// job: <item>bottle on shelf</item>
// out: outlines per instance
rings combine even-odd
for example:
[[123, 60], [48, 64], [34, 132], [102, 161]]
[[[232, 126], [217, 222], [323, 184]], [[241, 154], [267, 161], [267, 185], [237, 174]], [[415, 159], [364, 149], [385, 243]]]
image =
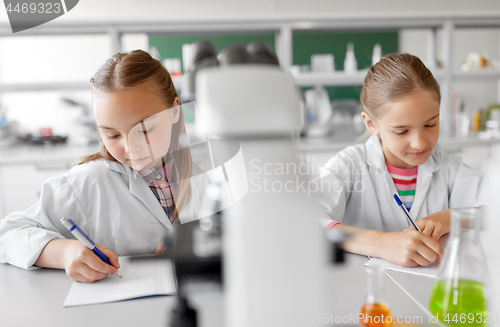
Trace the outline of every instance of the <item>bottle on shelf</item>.
[[357, 62], [354, 51], [354, 46], [352, 42], [349, 42], [347, 46], [347, 50], [346, 55], [344, 62], [344, 72], [348, 74], [351, 74], [356, 72], [358, 67], [357, 66]]
[[381, 45], [379, 44], [375, 44], [372, 55], [372, 66], [373, 66], [381, 60], [382, 56], [382, 52]]
[[456, 137], [459, 138], [465, 138], [467, 137], [469, 133], [470, 123], [470, 119], [467, 113], [465, 108], [466, 104], [465, 99], [461, 99], [460, 102], [457, 114], [456, 121], [457, 119], [456, 126]]
[[477, 133], [481, 131], [484, 131], [485, 127], [485, 110], [483, 109], [479, 109], [474, 113], [472, 121], [472, 129], [474, 133]]
[[452, 127], [451, 125], [452, 135], [454, 135], [456, 138], [457, 133], [457, 129], [458, 121], [457, 116], [458, 118], [457, 101], [457, 93], [453, 92], [452, 95]]
[[332, 72], [335, 70], [334, 59], [334, 55], [332, 54], [313, 54], [311, 57], [311, 70], [314, 72]]

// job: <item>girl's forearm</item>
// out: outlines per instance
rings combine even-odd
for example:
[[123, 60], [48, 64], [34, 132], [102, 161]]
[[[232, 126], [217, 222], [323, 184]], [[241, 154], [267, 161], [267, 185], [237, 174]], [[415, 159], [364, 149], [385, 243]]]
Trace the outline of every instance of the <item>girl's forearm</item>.
[[53, 239], [45, 246], [37, 260], [34, 264], [36, 266], [50, 268], [55, 268], [64, 269], [64, 259], [65, 251], [71, 242], [75, 242], [74, 240], [58, 239]]
[[333, 227], [351, 236], [344, 242], [343, 247], [345, 251], [357, 254], [366, 255], [374, 257], [380, 257], [379, 248], [380, 248], [379, 243], [382, 236], [382, 232], [378, 231], [370, 230], [349, 226], [342, 224], [338, 224]]

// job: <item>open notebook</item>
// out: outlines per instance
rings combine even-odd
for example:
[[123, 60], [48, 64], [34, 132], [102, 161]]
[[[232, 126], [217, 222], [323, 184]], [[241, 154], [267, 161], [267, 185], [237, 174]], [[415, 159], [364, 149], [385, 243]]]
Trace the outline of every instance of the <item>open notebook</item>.
[[388, 270], [422, 276], [432, 278], [437, 278], [438, 266], [437, 264], [433, 264], [427, 267], [422, 266], [413, 268], [403, 267], [380, 258], [372, 258], [363, 265], [368, 266], [380, 266]]
[[64, 303], [64, 307], [94, 304], [119, 301], [154, 295], [171, 295], [176, 294], [177, 290], [173, 268], [171, 261], [166, 260], [150, 259], [132, 260], [128, 257], [119, 257], [120, 271], [123, 278], [113, 275], [111, 275], [104, 279], [91, 284], [87, 283], [74, 282]]

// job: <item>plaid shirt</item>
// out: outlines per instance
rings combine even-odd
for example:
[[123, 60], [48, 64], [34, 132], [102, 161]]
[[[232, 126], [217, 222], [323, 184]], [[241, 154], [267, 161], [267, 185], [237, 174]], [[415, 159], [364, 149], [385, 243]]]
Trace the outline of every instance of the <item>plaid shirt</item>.
[[172, 179], [172, 167], [170, 162], [163, 164], [163, 167], [157, 170], [153, 168], [139, 171], [135, 170], [138, 175], [143, 178], [150, 188], [155, 195], [168, 217], [171, 223], [173, 223], [173, 214], [175, 209], [175, 205], [174, 200], [172, 196], [172, 192], [171, 187], [168, 181]]

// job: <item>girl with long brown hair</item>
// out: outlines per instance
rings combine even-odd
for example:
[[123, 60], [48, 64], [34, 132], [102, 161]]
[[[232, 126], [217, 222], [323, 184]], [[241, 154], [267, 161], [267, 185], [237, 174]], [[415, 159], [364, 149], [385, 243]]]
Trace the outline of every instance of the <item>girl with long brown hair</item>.
[[[392, 54], [386, 56], [368, 71], [361, 94], [363, 108], [362, 117], [370, 136], [366, 143], [349, 147], [335, 155], [323, 168], [318, 181], [323, 203], [330, 218], [324, 220], [326, 229], [334, 228], [353, 235], [344, 243], [347, 251], [385, 259], [403, 266], [427, 266], [440, 260], [444, 249], [437, 240], [450, 231], [450, 219], [449, 208], [460, 207], [472, 207], [482, 202], [481, 185], [483, 180], [482, 173], [465, 165], [459, 156], [448, 154], [436, 147], [439, 135], [440, 89], [432, 74], [418, 57], [408, 54]], [[393, 198], [394, 194], [398, 195], [422, 232], [414, 231]]]
[[[92, 104], [101, 139], [100, 152], [79, 159], [69, 171], [48, 181], [43, 185], [40, 201], [25, 212], [15, 212], [3, 219], [0, 224], [0, 262], [6, 262], [27, 269], [45, 267], [65, 269], [68, 276], [76, 281], [91, 282], [105, 278], [109, 274], [116, 274], [119, 267], [118, 256], [153, 253], [166, 234], [173, 231], [181, 213], [188, 215], [196, 209], [191, 205], [199, 203], [198, 199], [193, 199], [192, 191], [200, 188], [191, 180], [192, 166], [189, 148], [181, 145], [180, 141], [185, 135], [183, 109], [169, 73], [160, 62], [141, 49], [127, 53], [118, 53], [104, 63], [92, 78]], [[61, 217], [70, 218], [98, 244], [98, 248], [108, 257], [112, 265], [107, 265], [79, 242], [75, 240], [60, 222]]]

